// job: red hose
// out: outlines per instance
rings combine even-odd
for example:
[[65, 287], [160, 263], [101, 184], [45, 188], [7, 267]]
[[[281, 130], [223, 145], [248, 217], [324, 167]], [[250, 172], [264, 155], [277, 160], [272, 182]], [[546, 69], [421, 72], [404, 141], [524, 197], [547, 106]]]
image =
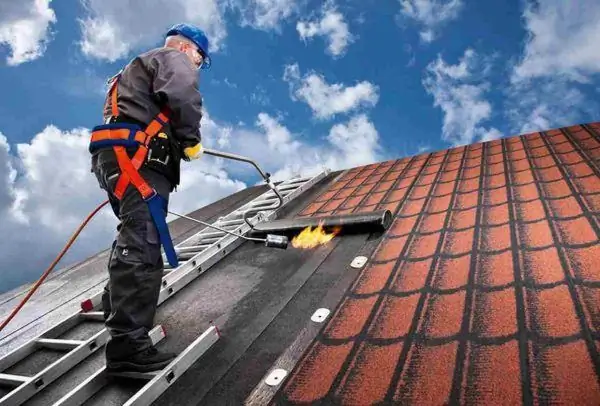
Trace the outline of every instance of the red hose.
[[19, 311], [24, 305], [43, 282], [70, 247], [78, 236], [81, 231], [100, 209], [108, 203], [108, 199], [95, 208], [81, 224], [77, 230], [72, 236], [59, 255], [57, 256], [53, 262], [30, 290], [28, 293], [19, 304], [2, 324], [0, 327], [1, 332], [5, 327]]

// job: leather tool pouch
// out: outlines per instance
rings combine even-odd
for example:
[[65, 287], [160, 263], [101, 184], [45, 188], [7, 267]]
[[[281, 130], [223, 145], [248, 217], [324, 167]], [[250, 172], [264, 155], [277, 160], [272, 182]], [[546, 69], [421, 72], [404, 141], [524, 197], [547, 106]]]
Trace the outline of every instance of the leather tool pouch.
[[164, 167], [168, 165], [171, 158], [170, 143], [168, 138], [165, 133], [159, 133], [152, 139], [148, 146], [147, 163], [152, 166], [158, 165]]

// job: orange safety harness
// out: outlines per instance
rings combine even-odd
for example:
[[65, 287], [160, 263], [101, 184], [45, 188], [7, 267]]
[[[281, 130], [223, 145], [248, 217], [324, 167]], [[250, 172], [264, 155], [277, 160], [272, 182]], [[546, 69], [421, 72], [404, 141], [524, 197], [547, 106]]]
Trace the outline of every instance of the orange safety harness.
[[[121, 172], [114, 191], [114, 194], [120, 201], [130, 183], [137, 189], [148, 206], [154, 222], [156, 226], [169, 263], [175, 268], [179, 265], [166, 221], [166, 201], [140, 176], [139, 169], [147, 158], [149, 144], [169, 120], [169, 109], [165, 106], [147, 126], [143, 131], [138, 125], [129, 123], [113, 123], [100, 125], [93, 128], [89, 148], [90, 154], [99, 148], [110, 147], [114, 150]], [[114, 79], [110, 89], [111, 111], [113, 117], [118, 117], [119, 113], [117, 102], [117, 85], [120, 73]], [[131, 160], [127, 151], [128, 146], [138, 148]]]

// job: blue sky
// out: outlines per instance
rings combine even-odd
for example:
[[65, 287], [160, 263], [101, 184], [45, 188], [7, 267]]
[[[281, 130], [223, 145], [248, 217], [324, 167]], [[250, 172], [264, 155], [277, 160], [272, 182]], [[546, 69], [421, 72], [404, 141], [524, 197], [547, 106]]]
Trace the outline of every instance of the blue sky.
[[[213, 40], [213, 69], [201, 72], [200, 87], [207, 112], [202, 124], [205, 145], [256, 158], [265, 168], [283, 179], [297, 173], [312, 173], [325, 165], [335, 170], [475, 142], [578, 123], [600, 120], [598, 105], [600, 56], [596, 48], [600, 4], [593, 0], [583, 0], [574, 5], [559, 0], [482, 2], [470, 0], [338, 0], [329, 2], [290, 0], [177, 0], [131, 1], [128, 9], [118, 0], [56, 2], [28, 0], [0, 7], [0, 79], [4, 96], [0, 111], [0, 216], [13, 237], [0, 244], [1, 290], [37, 277], [88, 212], [104, 199], [88, 170], [86, 149], [88, 130], [100, 122], [105, 80], [141, 51], [162, 45], [164, 29], [177, 22], [192, 22], [206, 29]], [[181, 189], [172, 199], [175, 209], [186, 212], [261, 180], [248, 168], [207, 157], [185, 167]], [[82, 235], [69, 259], [76, 260], [104, 249], [114, 235], [114, 220], [108, 212]], [[32, 255], [25, 271], [15, 272], [25, 247], [43, 241], [50, 244]]]

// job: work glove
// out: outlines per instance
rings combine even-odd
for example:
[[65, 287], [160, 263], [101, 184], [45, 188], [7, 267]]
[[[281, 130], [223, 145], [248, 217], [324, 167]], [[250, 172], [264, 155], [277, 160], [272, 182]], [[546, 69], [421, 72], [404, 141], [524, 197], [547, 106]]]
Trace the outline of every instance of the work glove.
[[185, 156], [190, 160], [194, 160], [200, 158], [204, 151], [201, 143], [199, 143], [194, 146], [185, 148], [184, 151]]

